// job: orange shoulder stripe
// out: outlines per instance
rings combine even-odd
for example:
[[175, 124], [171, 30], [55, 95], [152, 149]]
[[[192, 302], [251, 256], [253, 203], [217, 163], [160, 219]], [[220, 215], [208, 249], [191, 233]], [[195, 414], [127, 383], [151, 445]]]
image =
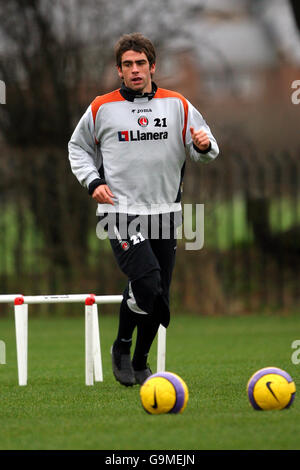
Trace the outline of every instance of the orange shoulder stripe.
[[185, 146], [185, 141], [187, 125], [188, 115], [188, 103], [186, 99], [180, 93], [165, 89], [161, 88], [158, 88], [156, 93], [155, 94], [154, 98], [170, 98], [168, 97], [176, 98], [180, 99], [183, 105], [184, 111], [184, 126], [182, 132], [182, 136], [184, 144]]
[[91, 108], [94, 122], [95, 123], [96, 116], [100, 106], [106, 103], [113, 102], [121, 101], [125, 101], [125, 100], [120, 93], [118, 89], [106, 94], [99, 96], [96, 97], [91, 104]]

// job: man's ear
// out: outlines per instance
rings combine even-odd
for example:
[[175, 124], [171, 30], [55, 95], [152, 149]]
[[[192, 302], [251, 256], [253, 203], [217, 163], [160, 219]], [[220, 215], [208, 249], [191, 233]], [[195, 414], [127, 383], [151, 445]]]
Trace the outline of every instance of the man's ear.
[[123, 74], [121, 69], [118, 65], [117, 68], [118, 74], [121, 79], [123, 79]]
[[150, 66], [150, 72], [152, 76], [155, 72], [156, 68], [156, 64], [155, 63]]

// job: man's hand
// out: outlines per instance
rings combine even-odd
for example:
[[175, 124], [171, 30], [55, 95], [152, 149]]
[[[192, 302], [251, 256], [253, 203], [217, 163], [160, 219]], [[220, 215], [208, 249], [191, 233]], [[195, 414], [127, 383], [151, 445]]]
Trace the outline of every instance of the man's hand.
[[104, 204], [110, 204], [114, 205], [114, 203], [112, 199], [111, 198], [115, 196], [113, 194], [108, 186], [108, 185], [103, 184], [97, 187], [96, 187], [91, 197], [99, 203]]
[[206, 133], [202, 130], [195, 131], [193, 127], [190, 127], [191, 136], [194, 144], [202, 151], [204, 151], [209, 147], [210, 143], [210, 141]]

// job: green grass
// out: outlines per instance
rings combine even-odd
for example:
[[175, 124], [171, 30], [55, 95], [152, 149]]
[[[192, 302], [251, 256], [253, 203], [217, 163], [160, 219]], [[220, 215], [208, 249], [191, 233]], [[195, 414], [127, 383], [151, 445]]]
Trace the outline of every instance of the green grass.
[[[114, 380], [111, 370], [109, 349], [115, 335], [117, 324], [117, 316], [102, 315], [100, 319], [104, 382], [88, 388], [84, 383], [84, 318], [29, 318], [29, 378], [27, 387], [18, 387], [17, 380], [14, 322], [13, 317], [0, 319], [0, 339], [6, 342], [6, 365], [0, 365], [0, 449], [96, 449], [113, 450], [270, 449], [300, 449], [300, 402], [298, 396], [289, 410], [262, 412], [254, 411], [249, 405], [246, 393], [246, 384], [251, 374], [260, 368], [272, 365], [285, 369], [292, 375], [298, 388], [300, 384], [299, 373], [300, 367], [291, 363], [292, 342], [300, 337], [300, 320], [298, 316], [209, 317], [174, 316], [167, 333], [167, 369], [181, 375], [188, 385], [190, 397], [186, 410], [180, 415], [149, 415], [142, 409], [139, 398], [139, 387], [125, 388]], [[156, 343], [151, 352], [150, 361], [155, 371]]]

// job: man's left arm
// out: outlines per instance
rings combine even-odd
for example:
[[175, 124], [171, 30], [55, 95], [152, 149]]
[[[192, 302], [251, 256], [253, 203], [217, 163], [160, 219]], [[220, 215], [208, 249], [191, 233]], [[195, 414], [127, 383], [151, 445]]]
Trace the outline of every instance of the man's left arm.
[[195, 107], [189, 103], [188, 118], [186, 133], [186, 146], [191, 158], [196, 161], [207, 162], [214, 159], [218, 156], [219, 152], [218, 144], [209, 127], [201, 114], [197, 111]]

